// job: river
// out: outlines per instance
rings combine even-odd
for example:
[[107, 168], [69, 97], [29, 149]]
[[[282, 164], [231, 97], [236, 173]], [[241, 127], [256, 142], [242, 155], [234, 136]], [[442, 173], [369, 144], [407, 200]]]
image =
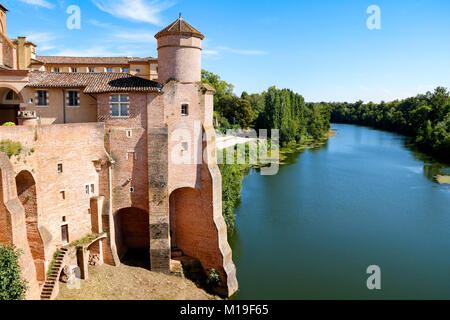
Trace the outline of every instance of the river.
[[[409, 138], [400, 135], [359, 126], [334, 124], [337, 134], [324, 146], [291, 156], [292, 164], [280, 168], [280, 172], [274, 176], [262, 176], [253, 169], [243, 182], [242, 204], [236, 211], [237, 230], [230, 239], [240, 287], [237, 299], [450, 299], [450, 185], [439, 185], [433, 177], [437, 174], [450, 172], [447, 167], [409, 147]], [[381, 268], [381, 290], [368, 290], [366, 283], [369, 276], [366, 268], [375, 264]]]

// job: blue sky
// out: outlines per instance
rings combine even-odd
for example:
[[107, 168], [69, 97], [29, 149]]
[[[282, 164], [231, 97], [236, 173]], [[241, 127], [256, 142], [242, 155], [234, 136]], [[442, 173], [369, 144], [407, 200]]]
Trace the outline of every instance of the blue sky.
[[[0, 0], [8, 9], [8, 37], [27, 36], [38, 45], [38, 55], [125, 56], [157, 56], [154, 34], [177, 18], [180, 11], [189, 23], [204, 33], [203, 67], [235, 85], [235, 92], [240, 95], [243, 90], [250, 93], [262, 91], [273, 85], [282, 88], [290, 88], [304, 96], [307, 101], [387, 101], [423, 93], [440, 85], [450, 89], [450, 1], [446, 0], [283, 0], [278, 1], [256, 0], [158, 0]], [[81, 10], [81, 30], [70, 30], [66, 27], [67, 9], [71, 5], [78, 5]], [[381, 9], [381, 30], [368, 30], [366, 23], [369, 15], [366, 8], [375, 4]]]

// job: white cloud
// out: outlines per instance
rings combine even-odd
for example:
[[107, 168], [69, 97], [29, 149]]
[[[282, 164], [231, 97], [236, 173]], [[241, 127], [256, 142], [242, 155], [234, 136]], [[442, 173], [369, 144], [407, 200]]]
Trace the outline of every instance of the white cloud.
[[145, 0], [91, 0], [99, 9], [116, 17], [126, 19], [149, 23], [157, 25], [161, 25], [161, 20], [160, 13], [165, 10], [171, 7], [176, 3], [172, 0], [151, 0], [153, 1]]
[[230, 53], [234, 54], [243, 55], [266, 55], [267, 53], [267, 52], [259, 50], [255, 50], [239, 49], [234, 49], [227, 47], [218, 47], [219, 50]]
[[129, 55], [125, 52], [114, 52], [109, 48], [107, 48], [103, 46], [98, 46], [100, 47], [93, 47], [85, 49], [80, 48], [78, 49], [63, 49], [55, 53], [54, 55], [59, 56], [82, 57], [102, 57], [123, 56], [127, 56]]
[[116, 40], [120, 40], [121, 42], [142, 43], [156, 43], [156, 39], [154, 37], [153, 33], [152, 33], [148, 31], [139, 31], [135, 30], [131, 31], [120, 30], [111, 34]]
[[50, 9], [54, 8], [54, 5], [51, 3], [45, 0], [17, 0], [31, 5], [34, 5], [44, 7]]
[[113, 25], [109, 23], [104, 23], [94, 19], [90, 19], [89, 22], [91, 24], [97, 27], [105, 28], [109, 28], [113, 27]]
[[28, 33], [27, 40], [31, 41], [32, 42], [38, 46], [38, 51], [42, 52], [51, 50], [55, 48], [54, 44], [57, 37], [53, 34], [45, 32], [42, 32], [38, 33]]
[[205, 55], [217, 55], [220, 53], [216, 50], [203, 50], [202, 54], [203, 53]]

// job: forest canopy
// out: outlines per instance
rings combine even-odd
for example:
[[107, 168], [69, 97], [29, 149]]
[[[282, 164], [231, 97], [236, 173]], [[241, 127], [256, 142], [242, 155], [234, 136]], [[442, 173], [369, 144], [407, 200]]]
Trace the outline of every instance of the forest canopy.
[[353, 103], [331, 103], [332, 113], [332, 122], [354, 124], [362, 125], [412, 136], [415, 140], [416, 144], [424, 150], [432, 153], [442, 159], [450, 160], [450, 94], [446, 88], [438, 87], [432, 92], [401, 100], [376, 104], [371, 102], [366, 104], [361, 101]]

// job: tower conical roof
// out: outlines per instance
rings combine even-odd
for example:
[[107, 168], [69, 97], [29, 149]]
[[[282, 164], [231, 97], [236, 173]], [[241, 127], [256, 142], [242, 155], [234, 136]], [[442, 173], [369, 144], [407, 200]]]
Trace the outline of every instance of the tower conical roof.
[[171, 24], [156, 34], [155, 37], [157, 39], [163, 36], [168, 35], [182, 35], [195, 37], [199, 38], [203, 40], [204, 39], [204, 35], [185, 21], [181, 17], [175, 21]]

